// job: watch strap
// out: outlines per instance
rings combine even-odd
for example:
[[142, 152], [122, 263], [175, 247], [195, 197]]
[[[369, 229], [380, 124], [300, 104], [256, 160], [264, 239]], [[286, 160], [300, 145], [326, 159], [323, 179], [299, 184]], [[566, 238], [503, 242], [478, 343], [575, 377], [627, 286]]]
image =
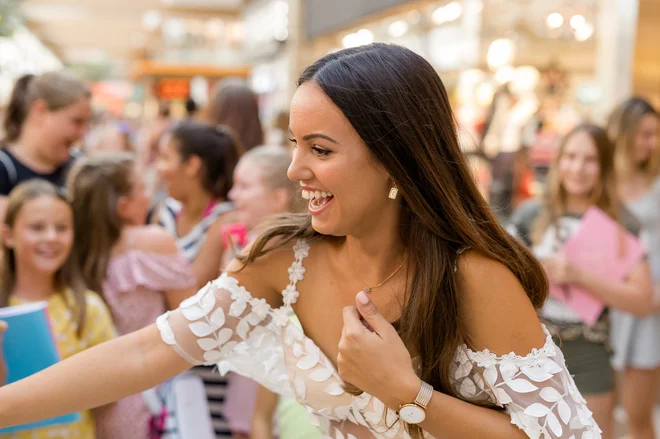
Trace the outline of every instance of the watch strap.
[[415, 400], [413, 403], [425, 409], [426, 409], [433, 395], [434, 390], [432, 386], [426, 382], [422, 381], [421, 383], [421, 387]]

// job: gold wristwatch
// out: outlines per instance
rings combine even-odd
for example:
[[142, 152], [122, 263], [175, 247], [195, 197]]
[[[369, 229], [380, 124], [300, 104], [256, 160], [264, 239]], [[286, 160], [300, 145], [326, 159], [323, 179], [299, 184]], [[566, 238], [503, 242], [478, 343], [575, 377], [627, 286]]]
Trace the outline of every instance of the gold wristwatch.
[[418, 424], [423, 422], [426, 417], [426, 409], [433, 395], [434, 390], [432, 386], [422, 380], [421, 387], [416, 398], [413, 403], [400, 405], [398, 412], [398, 416], [405, 422], [411, 424]]

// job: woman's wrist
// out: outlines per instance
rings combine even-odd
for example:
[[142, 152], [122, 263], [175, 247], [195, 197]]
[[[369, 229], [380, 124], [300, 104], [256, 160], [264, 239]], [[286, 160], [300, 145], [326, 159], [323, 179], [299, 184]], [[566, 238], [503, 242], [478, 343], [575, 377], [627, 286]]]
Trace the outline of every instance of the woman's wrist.
[[394, 385], [391, 389], [387, 399], [381, 399], [391, 410], [398, 411], [401, 405], [413, 403], [417, 397], [422, 383], [421, 379], [412, 371], [401, 378], [392, 381]]

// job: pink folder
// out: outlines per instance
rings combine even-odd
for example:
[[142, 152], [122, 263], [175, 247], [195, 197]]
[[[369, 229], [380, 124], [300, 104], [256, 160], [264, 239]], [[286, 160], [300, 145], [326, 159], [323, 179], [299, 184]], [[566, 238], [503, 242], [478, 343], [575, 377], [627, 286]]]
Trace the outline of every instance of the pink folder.
[[[620, 281], [626, 278], [643, 257], [645, 253], [645, 249], [636, 237], [623, 228], [597, 207], [590, 207], [585, 214], [579, 229], [566, 243], [563, 250], [565, 257], [571, 262], [605, 279], [616, 281]], [[551, 295], [568, 306], [582, 317], [584, 322], [590, 326], [597, 322], [606, 305], [597, 297], [585, 289], [575, 285], [556, 285], [550, 284], [550, 291]]]

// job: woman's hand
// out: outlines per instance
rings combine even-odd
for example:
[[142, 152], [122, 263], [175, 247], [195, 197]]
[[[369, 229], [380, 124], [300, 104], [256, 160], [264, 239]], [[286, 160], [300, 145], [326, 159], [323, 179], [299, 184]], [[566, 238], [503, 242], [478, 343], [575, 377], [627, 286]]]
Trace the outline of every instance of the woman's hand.
[[579, 284], [582, 277], [582, 270], [577, 266], [569, 261], [562, 254], [558, 254], [542, 260], [542, 264], [550, 281], [555, 284]]
[[357, 308], [352, 306], [344, 308], [343, 315], [344, 323], [337, 361], [339, 375], [346, 382], [379, 399], [393, 410], [398, 410], [400, 405], [414, 402], [422, 383], [414, 372], [411, 357], [403, 342], [394, 328], [380, 313], [376, 306], [364, 292], [359, 292], [356, 298]]

